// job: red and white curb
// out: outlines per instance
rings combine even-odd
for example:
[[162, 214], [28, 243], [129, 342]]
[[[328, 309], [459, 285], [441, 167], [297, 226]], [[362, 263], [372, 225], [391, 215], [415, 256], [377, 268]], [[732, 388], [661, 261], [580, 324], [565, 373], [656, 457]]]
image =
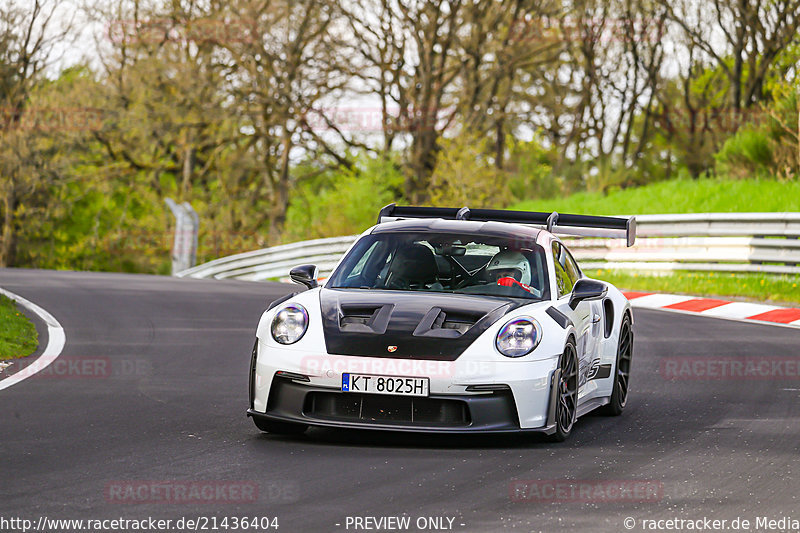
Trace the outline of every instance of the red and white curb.
[[699, 314], [704, 316], [769, 323], [790, 326], [800, 327], [800, 308], [788, 308], [764, 304], [748, 303], [681, 295], [628, 291], [622, 291], [633, 307], [679, 311]]

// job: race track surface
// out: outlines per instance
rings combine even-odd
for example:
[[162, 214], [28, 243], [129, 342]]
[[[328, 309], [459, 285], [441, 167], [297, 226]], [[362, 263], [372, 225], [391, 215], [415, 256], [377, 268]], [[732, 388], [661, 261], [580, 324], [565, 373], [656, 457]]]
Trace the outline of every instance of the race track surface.
[[[262, 435], [246, 417], [248, 364], [258, 318], [268, 302], [294, 289], [282, 284], [176, 279], [136, 275], [0, 270], [0, 286], [34, 302], [54, 315], [64, 327], [67, 341], [58, 366], [0, 392], [0, 517], [92, 518], [279, 517], [280, 532], [355, 531], [347, 516], [410, 516], [413, 532], [418, 517], [451, 517], [453, 531], [625, 531], [623, 519], [633, 517], [639, 532], [641, 519], [715, 519], [799, 517], [800, 379], [771, 375], [757, 379], [675, 379], [663, 370], [671, 358], [779, 358], [790, 363], [800, 358], [800, 330], [655, 311], [635, 310], [635, 348], [629, 405], [621, 418], [582, 417], [568, 442], [554, 445], [534, 436], [439, 436], [313, 429], [300, 438]], [[610, 496], [551, 498], [530, 493], [521, 501], [512, 492], [513, 482], [532, 481], [609, 487], [608, 482], [643, 483], [655, 492], [638, 501]], [[186, 487], [196, 482], [223, 486], [223, 493], [201, 503], [157, 500], [122, 501], [116, 488], [140, 486], [143, 482]], [[249, 501], [223, 502], [226, 484], [234, 481], [258, 490]]]

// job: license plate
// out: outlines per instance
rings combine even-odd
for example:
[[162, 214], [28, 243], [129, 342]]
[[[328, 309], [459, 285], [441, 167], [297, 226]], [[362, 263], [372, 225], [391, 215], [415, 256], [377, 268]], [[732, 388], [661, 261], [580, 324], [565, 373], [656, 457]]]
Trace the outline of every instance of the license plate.
[[427, 397], [429, 394], [429, 378], [419, 378], [388, 376], [364, 375], [358, 374], [344, 373], [342, 376], [342, 386], [341, 390], [344, 392], [354, 392], [391, 395], [420, 396]]

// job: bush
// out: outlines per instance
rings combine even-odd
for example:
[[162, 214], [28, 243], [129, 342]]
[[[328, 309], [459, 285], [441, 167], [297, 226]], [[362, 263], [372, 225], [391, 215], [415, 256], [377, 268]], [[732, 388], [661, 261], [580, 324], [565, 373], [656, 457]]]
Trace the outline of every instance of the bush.
[[565, 192], [565, 181], [563, 177], [553, 175], [553, 162], [556, 158], [554, 151], [545, 149], [537, 137], [528, 142], [517, 141], [512, 138], [510, 142], [510, 155], [508, 168], [510, 173], [508, 185], [514, 201], [521, 201], [531, 199], [547, 199], [559, 196]]
[[479, 208], [490, 207], [501, 207], [507, 205], [511, 198], [507, 174], [496, 166], [493, 160], [485, 154], [489, 153], [488, 139], [474, 136], [464, 132], [454, 139], [442, 139], [435, 169], [431, 177], [430, 199], [432, 204], [444, 206], [467, 206]]
[[800, 131], [798, 131], [798, 86], [786, 83], [779, 83], [771, 87], [771, 101], [763, 105], [756, 116], [763, 119], [754, 124], [747, 125], [726, 141], [722, 148], [715, 156], [718, 170], [734, 177], [766, 176], [787, 179], [797, 177], [800, 172]]
[[757, 176], [763, 174], [771, 168], [773, 159], [768, 132], [750, 127], [738, 131], [734, 136], [726, 140], [720, 151], [714, 156], [717, 162], [719, 171], [732, 177], [744, 178]]
[[[400, 200], [403, 183], [403, 176], [398, 164], [390, 157], [371, 157], [363, 155], [358, 158], [354, 169], [341, 168], [331, 171], [313, 173], [312, 177], [301, 180], [291, 197], [283, 239], [284, 242], [356, 234], [374, 224], [380, 208], [389, 203]], [[297, 170], [308, 174], [308, 166]]]

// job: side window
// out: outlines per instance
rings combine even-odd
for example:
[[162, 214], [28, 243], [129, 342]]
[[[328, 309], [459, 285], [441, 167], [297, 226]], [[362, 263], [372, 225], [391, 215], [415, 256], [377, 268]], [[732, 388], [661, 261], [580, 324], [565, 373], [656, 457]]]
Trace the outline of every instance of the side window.
[[575, 282], [568, 273], [566, 265], [566, 252], [559, 242], [554, 242], [552, 246], [556, 282], [558, 293], [558, 297], [560, 297], [570, 293]]
[[573, 286], [582, 275], [580, 270], [576, 262], [569, 251], [562, 244], [561, 246], [562, 250], [565, 255], [566, 263], [565, 265], [566, 271], [571, 280]]

